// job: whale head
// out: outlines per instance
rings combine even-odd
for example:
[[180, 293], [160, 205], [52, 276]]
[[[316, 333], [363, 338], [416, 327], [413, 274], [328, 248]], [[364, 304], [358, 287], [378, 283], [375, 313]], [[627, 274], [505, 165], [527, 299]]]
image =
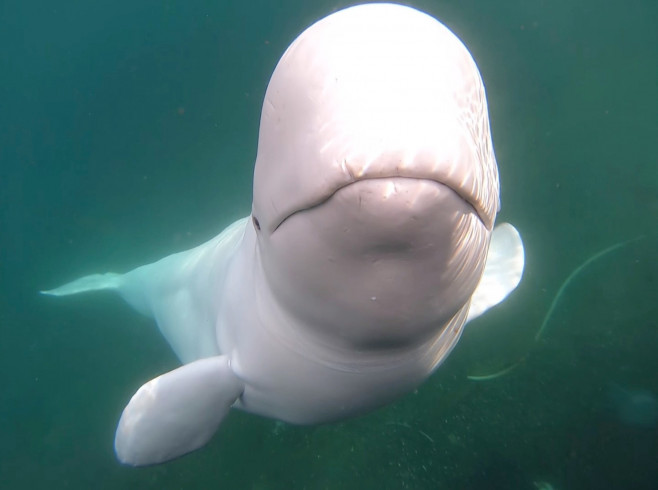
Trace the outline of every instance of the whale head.
[[262, 110], [254, 183], [253, 221], [260, 258], [269, 286], [285, 308], [320, 334], [363, 349], [416, 344], [433, 335], [466, 309], [482, 273], [492, 228], [499, 205], [498, 172], [492, 146], [484, 87], [474, 60], [459, 39], [437, 20], [416, 10], [393, 4], [370, 4], [344, 9], [312, 25], [291, 44], [277, 65], [268, 86]]

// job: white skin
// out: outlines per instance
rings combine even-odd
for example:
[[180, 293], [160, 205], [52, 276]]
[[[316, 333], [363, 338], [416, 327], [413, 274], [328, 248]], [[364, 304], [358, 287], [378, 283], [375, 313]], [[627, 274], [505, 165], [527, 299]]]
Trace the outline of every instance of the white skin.
[[387, 403], [417, 386], [438, 366], [455, 345], [466, 322], [502, 300], [519, 282], [523, 267], [523, 249], [517, 232], [508, 224], [492, 230], [499, 207], [498, 172], [491, 141], [484, 88], [476, 66], [465, 46], [438, 21], [413, 9], [389, 4], [371, 4], [345, 9], [312, 25], [292, 43], [275, 69], [263, 105], [255, 171], [252, 216], [234, 224], [209, 243], [124, 274], [92, 275], [48, 292], [56, 296], [103, 288], [115, 289], [136, 309], [153, 317], [184, 366], [144, 384], [126, 407], [117, 430], [115, 446], [119, 460], [134, 465], [160, 463], [198, 448], [209, 439], [231, 406], [293, 423], [320, 423], [357, 415]]

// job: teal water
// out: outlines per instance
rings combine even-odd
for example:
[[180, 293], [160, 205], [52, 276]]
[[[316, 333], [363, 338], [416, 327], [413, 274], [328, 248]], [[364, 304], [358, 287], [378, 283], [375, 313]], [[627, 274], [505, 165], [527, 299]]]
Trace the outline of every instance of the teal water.
[[[205, 449], [163, 466], [133, 470], [117, 464], [112, 449], [113, 432], [123, 406], [141, 383], [178, 365], [153, 325], [110, 295], [96, 294], [57, 300], [37, 295], [37, 291], [90, 272], [128, 269], [204, 241], [250, 210], [252, 174], [261, 102], [271, 71], [287, 46], [307, 25], [350, 2], [202, 2], [144, 1], [129, 7], [108, 1], [0, 2], [0, 477], [0, 488], [122, 489], [126, 488], [383, 489], [532, 489], [541, 480], [560, 490], [604, 488], [658, 489], [658, 427], [626, 423], [624, 397], [610, 397], [612, 387], [658, 396], [658, 275], [656, 227], [658, 212], [658, 4], [651, 0], [603, 5], [596, 1], [420, 1], [412, 4], [439, 18], [464, 40], [479, 64], [487, 89], [494, 141], [501, 174], [503, 209], [499, 219], [515, 223], [526, 241], [526, 273], [520, 287], [505, 304], [471, 324], [452, 356], [419, 390], [396, 403], [360, 419], [319, 427], [292, 427], [235, 411]], [[538, 343], [533, 339], [560, 286], [573, 270], [603, 248], [642, 235], [646, 236], [591, 263], [566, 287]], [[508, 375], [482, 382], [469, 381], [466, 376], [493, 373], [522, 360]]]

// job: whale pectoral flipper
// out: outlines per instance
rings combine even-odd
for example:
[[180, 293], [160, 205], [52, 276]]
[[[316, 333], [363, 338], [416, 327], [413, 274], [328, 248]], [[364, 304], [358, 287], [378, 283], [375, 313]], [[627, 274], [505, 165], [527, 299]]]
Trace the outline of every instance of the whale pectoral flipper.
[[106, 273], [102, 274], [94, 274], [82, 277], [54, 289], [41, 291], [41, 294], [55, 296], [63, 296], [76, 294], [88, 291], [101, 290], [107, 289], [116, 290], [121, 286], [123, 274], [114, 273]]
[[494, 228], [487, 256], [486, 263], [482, 277], [472, 297], [467, 322], [479, 316], [487, 310], [503, 301], [519, 284], [524, 268], [524, 249], [520, 234], [510, 223], [502, 223]]
[[134, 395], [122, 413], [115, 436], [115, 451], [120, 461], [126, 464], [137, 466], [161, 463], [176, 458], [203, 446], [212, 436], [232, 405], [243, 392], [244, 384], [232, 371], [227, 356], [216, 356], [195, 361], [153, 379], [142, 386]]

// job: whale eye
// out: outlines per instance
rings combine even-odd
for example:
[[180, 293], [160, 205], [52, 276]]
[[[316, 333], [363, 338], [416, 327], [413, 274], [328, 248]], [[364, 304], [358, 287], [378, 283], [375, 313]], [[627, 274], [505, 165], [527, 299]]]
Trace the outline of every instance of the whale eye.
[[255, 216], [252, 216], [252, 221], [254, 226], [257, 231], [260, 231], [261, 227], [260, 228], [260, 224], [258, 220]]

